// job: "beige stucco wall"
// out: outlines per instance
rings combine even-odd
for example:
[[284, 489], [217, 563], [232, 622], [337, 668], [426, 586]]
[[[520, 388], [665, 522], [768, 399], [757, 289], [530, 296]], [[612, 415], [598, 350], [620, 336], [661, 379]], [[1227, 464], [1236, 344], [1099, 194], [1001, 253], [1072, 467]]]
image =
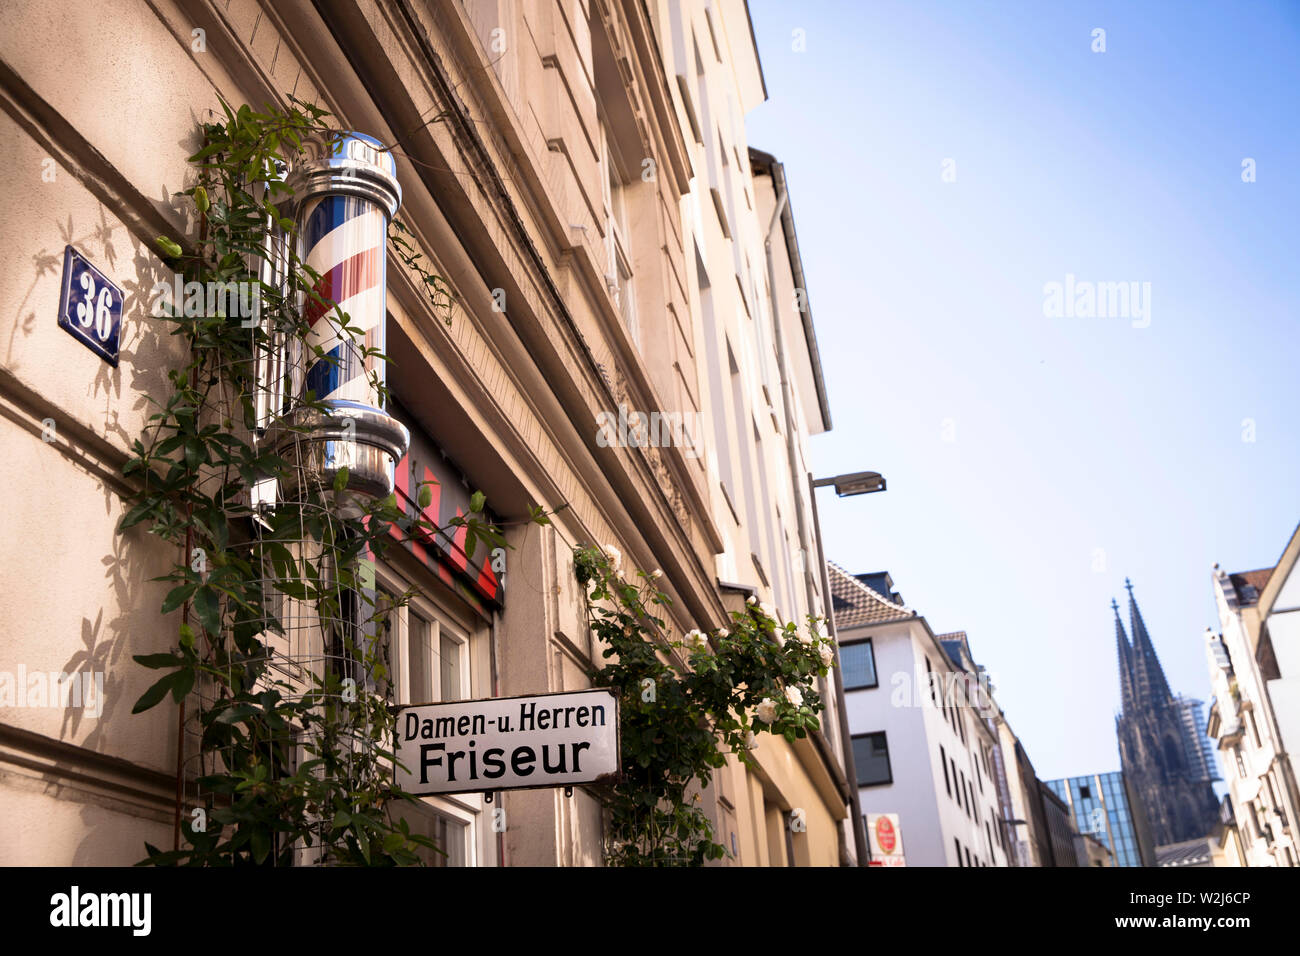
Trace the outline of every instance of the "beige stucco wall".
[[[595, 443], [595, 414], [618, 407], [693, 412], [702, 407], [700, 326], [685, 219], [696, 204], [675, 87], [658, 73], [662, 8], [650, 23], [640, 3], [578, 0], [551, 3], [287, 2], [110, 1], [90, 17], [74, 2], [8, 4], [0, 46], [0, 153], [13, 186], [0, 192], [0, 226], [7, 257], [0, 288], [11, 307], [0, 315], [0, 478], [12, 489], [0, 552], [1, 670], [67, 670], [87, 662], [104, 671], [104, 712], [97, 719], [56, 709], [10, 707], [0, 711], [0, 812], [14, 838], [0, 842], [0, 863], [134, 864], [147, 841], [170, 848], [176, 729], [171, 705], [131, 717], [130, 707], [155, 676], [130, 660], [169, 647], [181, 615], [157, 614], [166, 585], [151, 583], [177, 556], [139, 530], [116, 535], [125, 488], [117, 472], [180, 355], [164, 327], [147, 317], [154, 282], [168, 277], [151, 248], [155, 236], [194, 233], [174, 195], [193, 180], [186, 160], [218, 99], [259, 104], [293, 92], [331, 109], [343, 124], [400, 145], [397, 157], [406, 217], [431, 268], [445, 276], [458, 296], [450, 327], [420, 298], [416, 280], [389, 257], [390, 384], [502, 516], [518, 519], [532, 503], [564, 507], [550, 528], [512, 528], [505, 608], [492, 625], [500, 696], [579, 689], [598, 654], [585, 630], [570, 554], [575, 544], [613, 542], [631, 566], [663, 568], [677, 630], [724, 623], [716, 584], [724, 514], [704, 458], [687, 457], [680, 448], [602, 448]], [[512, 864], [589, 865], [601, 861], [600, 806], [581, 788], [569, 799], [559, 791], [515, 792], [504, 797], [509, 823], [499, 848]], [[120, 366], [113, 370], [55, 325], [64, 245], [70, 241], [127, 291]], [[626, 328], [606, 286], [598, 143], [602, 110], [622, 143], [639, 327]], [[803, 862], [834, 863], [835, 827], [815, 759], [776, 740], [759, 755], [776, 805], [805, 809], [809, 826]], [[611, 80], [599, 65], [599, 48], [626, 68]], [[493, 29], [503, 30], [504, 53], [489, 50]], [[44, 419], [54, 419], [54, 442], [40, 439]], [[734, 522], [727, 531], [734, 550], [745, 534]], [[494, 289], [505, 294], [506, 313], [493, 310]], [[47, 55], [50, 36], [59, 36], [60, 57]], [[775, 438], [768, 467], [783, 468]], [[435, 80], [437, 62], [455, 99]], [[656, 175], [638, 176], [648, 158]]]

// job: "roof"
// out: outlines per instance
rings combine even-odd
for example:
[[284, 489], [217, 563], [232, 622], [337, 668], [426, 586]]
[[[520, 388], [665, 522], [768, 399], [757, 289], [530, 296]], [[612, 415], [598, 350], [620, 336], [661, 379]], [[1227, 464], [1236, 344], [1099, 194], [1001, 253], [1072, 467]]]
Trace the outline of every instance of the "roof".
[[833, 601], [835, 627], [840, 630], [871, 624], [905, 620], [916, 617], [915, 612], [907, 607], [894, 603], [863, 583], [833, 562], [828, 561], [827, 565]]
[[1232, 573], [1228, 576], [1237, 593], [1239, 605], [1252, 605], [1257, 603], [1259, 598], [1273, 572], [1274, 568], [1266, 568], [1249, 571]]
[[954, 665], [964, 670], [965, 668], [962, 652], [962, 643], [957, 640], [947, 640], [941, 639], [940, 643], [943, 648]]
[[1201, 838], [1179, 843], [1156, 847], [1156, 866], [1163, 867], [1207, 866], [1211, 864], [1212, 852], [1207, 838]]
[[965, 657], [973, 662], [973, 656], [970, 651], [969, 642], [965, 631], [957, 631], [935, 635], [937, 639], [953, 663], [960, 668], [965, 669]]

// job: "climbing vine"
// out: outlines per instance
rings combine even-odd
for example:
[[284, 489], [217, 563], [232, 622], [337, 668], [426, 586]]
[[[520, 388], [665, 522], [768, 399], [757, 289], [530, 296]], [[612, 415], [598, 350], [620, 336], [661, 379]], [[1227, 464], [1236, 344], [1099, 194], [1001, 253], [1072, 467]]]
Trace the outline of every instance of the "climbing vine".
[[[809, 617], [805, 627], [777, 621], [775, 611], [750, 599], [743, 611], [733, 612], [731, 627], [673, 637], [660, 614], [671, 599], [657, 588], [660, 572], [636, 571], [632, 581], [621, 575], [622, 556], [613, 547], [575, 549], [575, 573], [586, 594], [586, 621], [603, 646], [604, 665], [590, 675], [596, 685], [614, 688], [620, 699], [621, 779], [602, 797], [607, 812], [606, 859], [610, 864], [628, 866], [697, 865], [726, 856], [727, 848], [717, 841], [708, 815], [699, 804], [699, 791], [732, 752], [746, 767], [756, 766], [752, 753], [761, 733], [777, 734], [792, 742], [818, 729], [822, 702], [814, 678], [826, 675], [834, 660], [831, 639], [820, 634], [821, 618]], [[684, 668], [671, 659], [674, 650], [686, 659]]]
[[[197, 701], [182, 727], [198, 740], [197, 800], [189, 800], [181, 819], [182, 844], [168, 852], [146, 844], [147, 863], [163, 865], [414, 864], [433, 846], [401, 819], [401, 802], [415, 799], [392, 786], [393, 685], [386, 640], [388, 617], [410, 594], [381, 597], [374, 587], [374, 563], [396, 537], [440, 535], [465, 528], [464, 550], [505, 545], [499, 530], [483, 518], [484, 496], [474, 493], [470, 513], [438, 528], [423, 515], [432, 493], [426, 484], [416, 490], [421, 515], [406, 514], [393, 495], [377, 500], [348, 493], [346, 468], [329, 488], [306, 483], [287, 500], [266, 501], [252, 490], [288, 478], [295, 464], [276, 454], [266, 436], [265, 407], [259, 413], [259, 370], [283, 341], [307, 342], [307, 310], [326, 308], [370, 368], [386, 360], [334, 302], [318, 292], [320, 277], [296, 253], [295, 223], [286, 213], [293, 195], [283, 176], [311, 139], [328, 142], [339, 135], [321, 108], [292, 98], [289, 106], [260, 112], [223, 103], [224, 119], [203, 126], [204, 145], [190, 160], [198, 176], [183, 194], [195, 213], [197, 237], [157, 239], [165, 260], [199, 296], [171, 303], [162, 318], [185, 344], [186, 363], [169, 374], [170, 393], [149, 398], [157, 406], [123, 470], [137, 485], [118, 533], [138, 526], [174, 545], [180, 558], [162, 579], [171, 585], [159, 610], [182, 613], [172, 650], [135, 657], [142, 666], [165, 672], [140, 698], [132, 712], [144, 712], [170, 697], [178, 706]], [[450, 316], [450, 290], [421, 261], [400, 222], [391, 223], [389, 240], [400, 260], [422, 279], [433, 308]], [[256, 322], [222, 299], [201, 292], [231, 285], [254, 289]], [[272, 409], [279, 425], [304, 409], [326, 410], [310, 391]], [[294, 658], [293, 641], [315, 640], [315, 654]], [[263, 281], [270, 258], [279, 263], [276, 281]], [[330, 359], [312, 345], [305, 361]], [[372, 387], [383, 400], [384, 383], [372, 373]], [[277, 248], [271, 237], [277, 234], [291, 239]]]

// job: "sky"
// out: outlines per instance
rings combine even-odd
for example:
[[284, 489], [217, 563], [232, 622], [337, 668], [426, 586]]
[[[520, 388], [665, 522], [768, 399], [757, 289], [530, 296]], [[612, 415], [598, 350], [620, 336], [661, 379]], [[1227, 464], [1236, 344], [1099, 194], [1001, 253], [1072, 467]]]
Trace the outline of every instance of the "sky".
[[[783, 2], [751, 0], [750, 9], [769, 97], [746, 117], [749, 143], [784, 162], [834, 427], [811, 442], [817, 476], [873, 469], [888, 479], [885, 493], [840, 500], [827, 488], [818, 497], [827, 556], [853, 572], [889, 571], [905, 602], [937, 632], [967, 630], [974, 658], [989, 670], [1001, 705], [1042, 779], [1119, 769], [1113, 722], [1119, 698], [1111, 597], [1120, 600], [1127, 628], [1127, 575], [1173, 691], [1210, 697], [1203, 629], [1217, 624], [1210, 569], [1245, 570], [1274, 565], [1300, 519], [1300, 329], [1300, 3], [1237, 3]], [[1050, 307], [1049, 283], [1081, 295], [1082, 283], [1138, 283], [1126, 314]]]

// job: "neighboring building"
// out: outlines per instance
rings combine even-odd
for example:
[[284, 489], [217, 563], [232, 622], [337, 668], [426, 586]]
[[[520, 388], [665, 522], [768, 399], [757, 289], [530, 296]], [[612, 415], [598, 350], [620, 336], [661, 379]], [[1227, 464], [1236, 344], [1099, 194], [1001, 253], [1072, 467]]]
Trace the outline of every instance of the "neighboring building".
[[[788, 290], [803, 283], [788, 203], [782, 204], [770, 282], [764, 257], [780, 164], [750, 160], [742, 119], [767, 95], [744, 2], [547, 2], [347, 3], [118, 3], [90, 20], [82, 3], [9, 3], [0, 42], [6, 109], [0, 123], [9, 187], [0, 194], [0, 230], [15, 267], [0, 279], [6, 301], [0, 431], [9, 502], [0, 605], [6, 624], [0, 672], [93, 668], [104, 674], [101, 714], [6, 706], [0, 713], [2, 864], [133, 864], [147, 842], [171, 848], [178, 775], [193, 796], [194, 748], [184, 752], [173, 705], [133, 717], [130, 708], [157, 676], [131, 660], [171, 648], [181, 613], [159, 614], [174, 554], [138, 528], [120, 536], [127, 451], [182, 358], [166, 324], [150, 316], [149, 289], [172, 275], [156, 256], [156, 236], [193, 237], [195, 228], [171, 197], [192, 185], [203, 120], [220, 115], [220, 103], [286, 104], [288, 92], [329, 109], [341, 124], [389, 144], [415, 249], [454, 295], [449, 325], [422, 295], [422, 278], [386, 253], [386, 296], [375, 296], [387, 335], [389, 412], [411, 430], [410, 448], [395, 470], [398, 493], [430, 473], [441, 479], [440, 522], [468, 505], [468, 488], [482, 489], [511, 546], [500, 579], [481, 556], [392, 549], [375, 571], [379, 589], [417, 593], [390, 631], [401, 702], [513, 696], [584, 689], [599, 662], [570, 557], [575, 544], [612, 543], [630, 568], [661, 568], [674, 631], [721, 626], [749, 588], [793, 619], [827, 604], [796, 558], [815, 549], [806, 513], [807, 437], [830, 427], [806, 293], [797, 312]], [[756, 774], [731, 763], [705, 795], [732, 864], [852, 863], [844, 744], [830, 687], [822, 734], [794, 743], [764, 738]], [[482, 794], [422, 799], [414, 823], [447, 850], [444, 865], [600, 865], [603, 810], [591, 789], [504, 792], [507, 826], [498, 833]], [[130, 294], [123, 312], [120, 364], [108, 365], [57, 325], [63, 248], [72, 244]], [[601, 444], [599, 422], [622, 411], [683, 417], [686, 441]], [[30, 555], [44, 555], [49, 586], [31, 586]], [[526, 522], [530, 505], [560, 509], [545, 528]], [[691, 427], [701, 411], [714, 420], [702, 434]], [[38, 37], [59, 37], [57, 57]]]
[[995, 700], [994, 704], [996, 711], [990, 719], [999, 744], [994, 753], [995, 761], [994, 768], [999, 800], [1000, 821], [1005, 837], [1010, 865], [1025, 867], [1052, 865], [1045, 821], [1042, 813], [1036, 774], [1025, 750]]
[[1215, 756], [1215, 749], [1205, 730], [1204, 705], [1199, 699], [1180, 694], [1173, 699], [1182, 724], [1186, 755], [1192, 778], [1198, 782], [1212, 783], [1222, 779]]
[[1039, 780], [1039, 790], [1048, 837], [1048, 841], [1053, 867], [1076, 867], [1080, 865], [1075, 843], [1078, 833], [1075, 829], [1069, 808], [1061, 798], [1043, 782]]
[[[643, 343], [663, 355], [664, 388], [675, 387], [683, 403], [703, 416], [703, 453], [691, 463], [719, 537], [709, 569], [727, 600], [738, 603], [747, 593], [773, 605], [781, 619], [804, 623], [807, 614], [828, 616], [809, 496], [809, 436], [828, 431], [831, 423], [784, 167], [773, 156], [748, 147], [743, 118], [767, 96], [745, 3], [733, 1], [711, 4], [662, 0], [657, 4], [665, 77], [684, 130], [692, 178], [690, 195], [682, 206], [685, 253], [681, 271], [660, 278], [685, 293], [695, 325], [684, 337], [679, 309], [654, 317], [664, 328]], [[824, 680], [818, 688], [825, 703], [821, 732], [793, 743], [763, 735], [755, 755], [763, 772], [750, 774], [733, 758], [715, 775], [718, 786], [704, 796], [716, 800], [723, 831], [736, 850], [730, 863], [831, 864], [854, 861], [862, 823], [848, 807], [853, 795], [843, 768], [846, 735], [839, 725], [834, 681]], [[790, 833], [788, 822], [796, 809], [817, 828], [793, 831], [790, 840], [763, 839], [764, 833]], [[698, 381], [684, 382], [669, 360], [699, 367]], [[838, 840], [827, 843], [822, 835], [839, 832]]]
[[1046, 781], [1046, 785], [1070, 807], [1076, 829], [1081, 833], [1094, 836], [1111, 852], [1114, 866], [1127, 867], [1154, 866], [1156, 857], [1142, 807], [1131, 795], [1122, 771]]
[[1091, 834], [1076, 833], [1074, 838], [1076, 857], [1079, 867], [1111, 867], [1115, 865], [1110, 851], [1104, 844]]
[[1220, 824], [1212, 834], [1212, 848], [1215, 860], [1215, 866], [1240, 867], [1248, 865], [1245, 845], [1235, 815], [1231, 795], [1224, 795], [1220, 805]]
[[1126, 579], [1132, 640], [1131, 644], [1113, 600], [1122, 709], [1115, 722], [1122, 770], [1137, 803], [1141, 805], [1149, 823], [1152, 839], [1157, 846], [1181, 842], [1210, 834], [1218, 818], [1218, 800], [1204, 772], [1199, 729], [1186, 726], [1184, 706], [1172, 695], [1133, 594], [1132, 584]]
[[999, 794], [998, 767], [1001, 762], [999, 737], [989, 717], [996, 711], [980, 668], [972, 660], [964, 632], [935, 636], [925, 619], [904, 605], [887, 574], [854, 575], [828, 562], [862, 813], [897, 814], [908, 866], [1009, 866], [1012, 853]]
[[1207, 722], [1208, 735], [1216, 741], [1228, 790], [1219, 840], [1221, 852], [1247, 866], [1300, 866], [1295, 827], [1300, 801], [1288, 745], [1300, 736], [1300, 727], [1286, 724], [1295, 712], [1300, 663], [1294, 650], [1300, 643], [1300, 576], [1295, 570], [1300, 534], [1297, 530], [1275, 567], [1231, 574], [1214, 566], [1213, 585], [1221, 633], [1206, 629], [1206, 650], [1214, 696]]
[[1156, 866], [1163, 868], [1174, 867], [1210, 868], [1216, 865], [1211, 838], [1201, 838], [1180, 843], [1162, 846], [1158, 849]]

